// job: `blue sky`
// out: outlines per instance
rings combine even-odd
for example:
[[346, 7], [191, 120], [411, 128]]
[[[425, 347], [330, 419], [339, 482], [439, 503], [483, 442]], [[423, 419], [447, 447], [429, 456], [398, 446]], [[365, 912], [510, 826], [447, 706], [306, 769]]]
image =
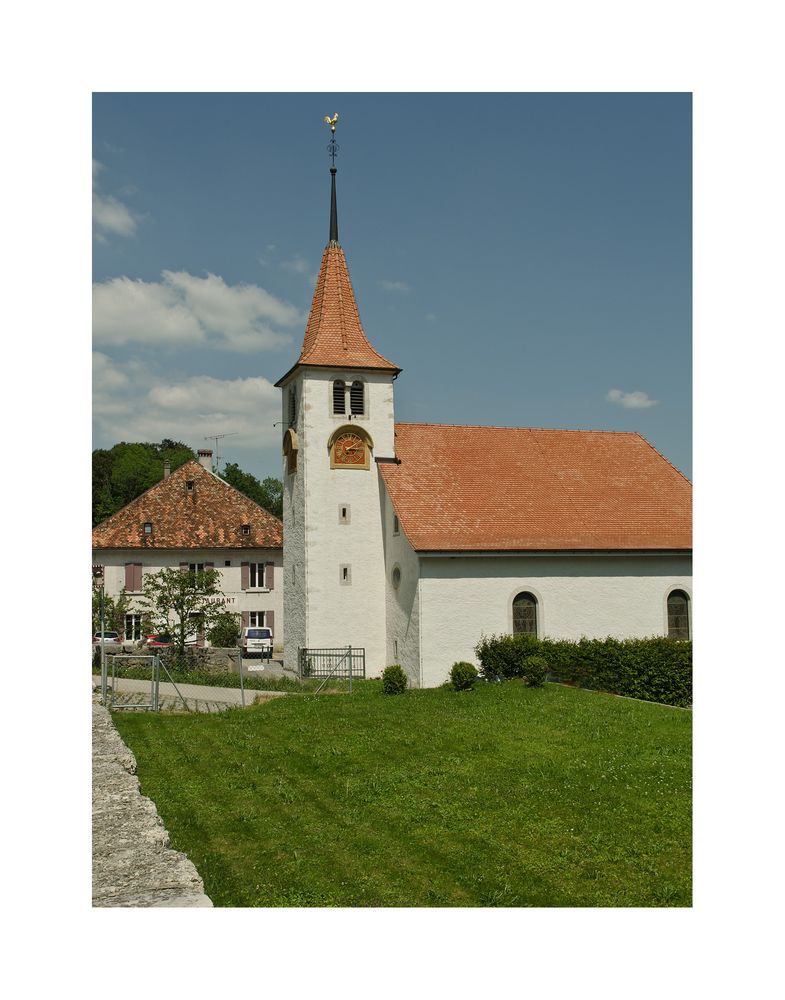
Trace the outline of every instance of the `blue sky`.
[[691, 472], [691, 97], [687, 94], [221, 94], [97, 94], [94, 98], [94, 446], [170, 437], [208, 448], [207, 435], [230, 434], [220, 442], [220, 455], [261, 477], [280, 474], [279, 406], [273, 384], [296, 360], [329, 223], [329, 131], [322, 118], [337, 111], [339, 228], [366, 333], [376, 349], [405, 369], [396, 383], [397, 420], [638, 431], [688, 476]]

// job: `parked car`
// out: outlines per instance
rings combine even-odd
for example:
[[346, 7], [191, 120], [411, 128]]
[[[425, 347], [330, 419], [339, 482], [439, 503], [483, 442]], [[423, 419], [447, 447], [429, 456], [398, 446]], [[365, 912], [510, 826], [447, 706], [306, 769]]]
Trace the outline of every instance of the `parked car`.
[[148, 647], [155, 648], [159, 648], [170, 647], [172, 644], [171, 636], [166, 633], [148, 635], [145, 643]]
[[272, 659], [273, 638], [272, 631], [269, 627], [245, 627], [242, 632], [241, 644], [244, 656], [248, 657], [254, 655], [259, 655], [263, 658]]
[[[117, 631], [109, 630], [104, 630], [103, 637], [103, 644], [106, 646], [122, 646], [123, 642], [123, 638]], [[92, 643], [101, 645], [102, 637], [100, 631], [93, 635]]]

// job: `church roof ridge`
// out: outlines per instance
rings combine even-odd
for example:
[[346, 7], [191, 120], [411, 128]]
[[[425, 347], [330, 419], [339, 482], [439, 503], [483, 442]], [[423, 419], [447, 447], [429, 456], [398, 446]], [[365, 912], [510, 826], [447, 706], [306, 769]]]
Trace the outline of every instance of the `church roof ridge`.
[[395, 421], [395, 427], [450, 427], [485, 430], [505, 430], [542, 431], [572, 433], [589, 433], [626, 435], [642, 437], [645, 442], [649, 443], [638, 431], [617, 431], [604, 429], [584, 428], [565, 428], [511, 425], [459, 424], [443, 422]]

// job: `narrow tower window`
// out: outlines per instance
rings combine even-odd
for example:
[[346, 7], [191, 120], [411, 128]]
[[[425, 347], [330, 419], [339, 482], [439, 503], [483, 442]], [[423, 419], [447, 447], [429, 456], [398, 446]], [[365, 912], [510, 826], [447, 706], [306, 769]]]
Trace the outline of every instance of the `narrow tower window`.
[[333, 414], [345, 414], [346, 410], [345, 387], [345, 382], [342, 380], [336, 380], [333, 384]]
[[350, 392], [350, 406], [352, 415], [362, 415], [365, 413], [364, 398], [364, 382], [357, 380], [351, 383]]
[[289, 427], [294, 427], [296, 423], [296, 391], [293, 387], [289, 389], [288, 398], [288, 406], [289, 410], [288, 415], [288, 423]]

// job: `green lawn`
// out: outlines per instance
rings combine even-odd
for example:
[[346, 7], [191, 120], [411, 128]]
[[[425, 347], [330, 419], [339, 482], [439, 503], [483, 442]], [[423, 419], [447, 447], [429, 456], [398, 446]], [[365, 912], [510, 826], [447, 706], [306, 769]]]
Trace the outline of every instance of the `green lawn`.
[[142, 791], [154, 800], [177, 849], [186, 852], [201, 873], [208, 894], [217, 906], [689, 906], [691, 902], [691, 713], [555, 685], [533, 690], [516, 683], [480, 686], [467, 694], [438, 689], [384, 697], [378, 682], [361, 682], [352, 696], [287, 697], [251, 708], [210, 715], [114, 714], [117, 727], [137, 758]]

